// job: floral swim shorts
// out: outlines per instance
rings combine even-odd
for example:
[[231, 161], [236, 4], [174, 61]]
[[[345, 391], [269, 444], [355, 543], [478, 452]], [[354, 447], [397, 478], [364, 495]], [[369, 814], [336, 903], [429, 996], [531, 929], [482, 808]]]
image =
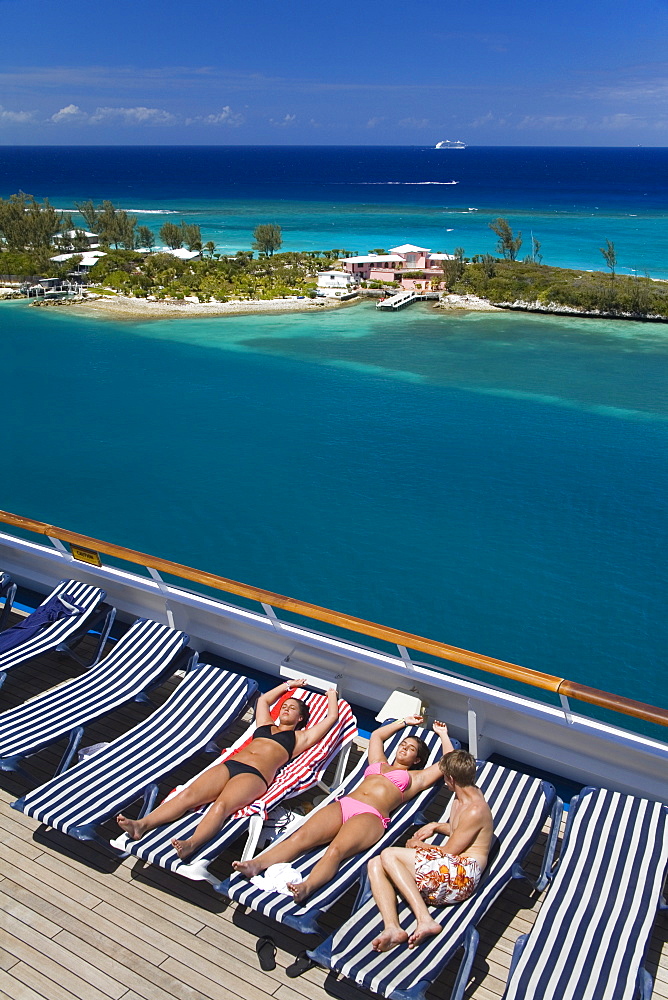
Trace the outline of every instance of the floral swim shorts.
[[443, 854], [437, 847], [427, 846], [416, 850], [415, 855], [415, 877], [419, 892], [428, 905], [441, 906], [460, 902], [470, 897], [476, 889], [480, 880], [481, 872], [478, 861], [472, 857]]

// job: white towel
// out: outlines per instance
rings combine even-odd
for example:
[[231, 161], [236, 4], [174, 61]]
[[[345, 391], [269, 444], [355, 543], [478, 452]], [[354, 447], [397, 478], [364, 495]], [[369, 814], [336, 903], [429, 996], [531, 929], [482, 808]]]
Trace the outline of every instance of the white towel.
[[304, 881], [302, 875], [298, 870], [291, 867], [289, 863], [278, 863], [268, 867], [263, 874], [256, 875], [250, 879], [253, 884], [264, 891], [271, 891], [289, 895], [292, 895], [286, 884]]

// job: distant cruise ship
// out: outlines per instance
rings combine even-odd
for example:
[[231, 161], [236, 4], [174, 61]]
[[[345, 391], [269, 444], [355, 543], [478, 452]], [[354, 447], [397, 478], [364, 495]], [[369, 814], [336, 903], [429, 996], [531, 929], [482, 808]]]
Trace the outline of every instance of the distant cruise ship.
[[442, 140], [436, 144], [435, 149], [462, 149], [466, 148], [466, 144], [464, 142], [456, 140]]

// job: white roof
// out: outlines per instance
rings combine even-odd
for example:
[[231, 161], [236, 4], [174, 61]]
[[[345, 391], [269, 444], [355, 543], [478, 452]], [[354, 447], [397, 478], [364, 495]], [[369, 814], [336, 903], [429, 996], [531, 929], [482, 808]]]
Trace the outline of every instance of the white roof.
[[70, 252], [57, 255], [50, 258], [53, 262], [64, 262], [74, 257], [81, 256], [81, 264], [85, 266], [91, 266], [96, 263], [99, 258], [106, 255], [106, 253], [101, 251], [90, 251], [80, 253]]
[[430, 256], [431, 260], [448, 260], [455, 259], [455, 255], [451, 254], [445, 254], [431, 253]]
[[388, 261], [403, 262], [403, 258], [392, 254], [387, 254], [383, 255], [378, 255], [358, 256], [342, 258], [342, 262], [369, 263], [373, 263], [381, 261]]
[[158, 252], [172, 255], [181, 260], [188, 261], [200, 256], [200, 251], [191, 251], [184, 248], [175, 248], [175, 249], [163, 247]]
[[430, 251], [428, 248], [424, 248], [409, 244], [405, 244], [397, 247], [391, 248], [391, 253], [398, 253], [403, 254], [411, 252], [430, 253]]
[[98, 234], [83, 230], [77, 230], [73, 229], [65, 232], [63, 236], [75, 238], [76, 235], [82, 234], [88, 238], [93, 237], [97, 238]]

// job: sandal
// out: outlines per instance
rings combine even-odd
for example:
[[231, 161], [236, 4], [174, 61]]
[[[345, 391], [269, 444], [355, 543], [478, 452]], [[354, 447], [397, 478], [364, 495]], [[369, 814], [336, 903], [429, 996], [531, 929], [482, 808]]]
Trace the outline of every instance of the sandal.
[[256, 945], [256, 951], [262, 971], [273, 971], [276, 967], [276, 955], [277, 949], [275, 943], [272, 938], [268, 936], [264, 936], [257, 940]]
[[307, 951], [305, 950], [300, 952], [294, 962], [286, 968], [286, 975], [290, 978], [297, 978], [310, 969], [316, 966], [317, 963], [310, 958]]

